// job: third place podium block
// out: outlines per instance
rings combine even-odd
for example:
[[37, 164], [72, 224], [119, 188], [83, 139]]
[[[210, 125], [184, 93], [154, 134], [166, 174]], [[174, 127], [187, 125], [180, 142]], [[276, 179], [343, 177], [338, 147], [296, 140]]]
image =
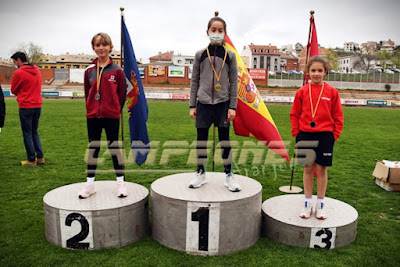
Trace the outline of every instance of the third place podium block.
[[[325, 197], [325, 203], [328, 217], [324, 220], [317, 219], [315, 216], [315, 208], [313, 211], [310, 218], [306, 219], [300, 218], [299, 214], [304, 204], [304, 194], [300, 195], [283, 195], [267, 199], [262, 205], [263, 221], [262, 234], [271, 239], [288, 245], [313, 248], [330, 249], [346, 246], [352, 243], [356, 239], [358, 212], [353, 207], [348, 204], [338, 200], [327, 197]], [[313, 196], [314, 207], [316, 202], [316, 196]]]

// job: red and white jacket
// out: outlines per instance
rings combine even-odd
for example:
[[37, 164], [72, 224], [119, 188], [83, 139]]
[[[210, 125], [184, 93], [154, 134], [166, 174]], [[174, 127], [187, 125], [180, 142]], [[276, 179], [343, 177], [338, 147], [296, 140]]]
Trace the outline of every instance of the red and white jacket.
[[[299, 131], [308, 132], [333, 132], [335, 140], [337, 140], [342, 132], [344, 119], [342, 107], [338, 91], [333, 87], [326, 83], [325, 83], [323, 92], [316, 112], [315, 109], [320, 93], [322, 89], [322, 85], [319, 86], [311, 84], [311, 93], [314, 111], [316, 113], [314, 119], [312, 117], [311, 106], [309, 92], [309, 83], [297, 90], [290, 114], [290, 120], [292, 128], [291, 135], [296, 137]], [[313, 129], [310, 125], [311, 121], [315, 122], [316, 125]]]
[[16, 70], [12, 78], [11, 85], [11, 91], [15, 96], [16, 94], [19, 107], [24, 109], [31, 108], [38, 108], [42, 107], [41, 83], [42, 81], [41, 74], [37, 66], [28, 64], [24, 64]]
[[85, 97], [86, 103], [87, 118], [108, 118], [119, 119], [126, 97], [126, 85], [125, 76], [123, 70], [110, 58], [109, 64], [105, 67], [101, 77], [99, 91], [100, 99], [96, 101], [95, 96], [97, 92], [97, 59], [93, 60], [94, 65], [89, 66], [85, 71], [84, 80]]

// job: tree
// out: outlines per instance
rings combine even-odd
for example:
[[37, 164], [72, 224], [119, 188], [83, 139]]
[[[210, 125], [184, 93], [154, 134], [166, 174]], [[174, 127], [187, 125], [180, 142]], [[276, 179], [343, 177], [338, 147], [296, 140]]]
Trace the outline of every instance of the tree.
[[30, 43], [20, 43], [17, 48], [18, 49], [13, 50], [13, 54], [16, 52], [20, 51], [25, 53], [27, 55], [29, 63], [34, 64], [40, 63], [43, 59], [44, 55], [42, 51], [42, 47], [32, 42], [28, 42]]
[[375, 65], [376, 59], [377, 61], [377, 56], [376, 56], [374, 51], [373, 50], [369, 50], [364, 53], [361, 52], [361, 49], [357, 49], [355, 55], [357, 58], [354, 63], [354, 68], [357, 69], [365, 70], [367, 72], [372, 69]]
[[326, 58], [330, 65], [332, 70], [338, 70], [339, 65], [338, 62], [338, 56], [337, 52], [333, 49], [329, 49], [326, 54]]
[[392, 59], [392, 63], [394, 64], [396, 68], [400, 68], [400, 46], [398, 46], [394, 49]]
[[377, 52], [377, 56], [380, 61], [380, 64], [383, 69], [387, 69], [388, 65], [391, 65], [392, 63], [392, 53], [389, 52], [385, 50], [384, 50]]

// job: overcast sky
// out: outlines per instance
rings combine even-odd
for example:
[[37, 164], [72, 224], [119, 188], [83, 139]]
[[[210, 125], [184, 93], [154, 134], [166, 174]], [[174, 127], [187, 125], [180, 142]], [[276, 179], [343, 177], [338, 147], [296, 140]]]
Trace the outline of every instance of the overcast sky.
[[56, 55], [66, 53], [80, 53], [93, 54], [90, 42], [93, 35], [98, 32], [106, 32], [111, 36], [116, 50], [120, 50], [120, 6], [125, 7], [125, 22], [129, 30], [137, 59], [142, 58], [144, 62], [149, 62], [148, 58], [161, 52], [173, 50], [176, 54], [191, 55], [208, 44], [208, 39], [206, 33], [207, 23], [217, 9], [221, 16], [227, 23], [227, 32], [240, 54], [243, 46], [251, 44], [266, 45], [270, 44], [278, 46], [300, 42], [305, 46], [308, 35], [310, 10], [314, 10], [319, 44], [324, 47], [343, 47], [343, 43], [351, 41], [359, 43], [392, 39], [396, 45], [400, 44], [400, 0], [338, 0], [334, 1], [318, 0], [285, 0], [281, 1], [259, 0], [150, 0], [0, 0], [0, 57], [9, 58], [12, 52], [21, 42], [33, 42], [42, 47], [44, 53]]

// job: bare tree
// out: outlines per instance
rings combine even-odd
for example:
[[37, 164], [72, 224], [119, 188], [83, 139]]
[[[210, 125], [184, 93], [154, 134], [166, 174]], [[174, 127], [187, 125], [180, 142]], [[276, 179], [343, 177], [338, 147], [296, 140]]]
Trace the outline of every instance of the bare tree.
[[40, 63], [42, 60], [44, 56], [42, 51], [42, 47], [32, 42], [28, 42], [30, 43], [20, 43], [18, 46], [13, 52], [14, 53], [18, 51], [24, 52], [27, 55], [29, 63], [34, 64]]
[[354, 64], [354, 68], [357, 69], [365, 70], [367, 72], [373, 68], [377, 59], [377, 57], [374, 52], [375, 51], [367, 51], [366, 53], [362, 53], [359, 48], [355, 54], [357, 58]]

